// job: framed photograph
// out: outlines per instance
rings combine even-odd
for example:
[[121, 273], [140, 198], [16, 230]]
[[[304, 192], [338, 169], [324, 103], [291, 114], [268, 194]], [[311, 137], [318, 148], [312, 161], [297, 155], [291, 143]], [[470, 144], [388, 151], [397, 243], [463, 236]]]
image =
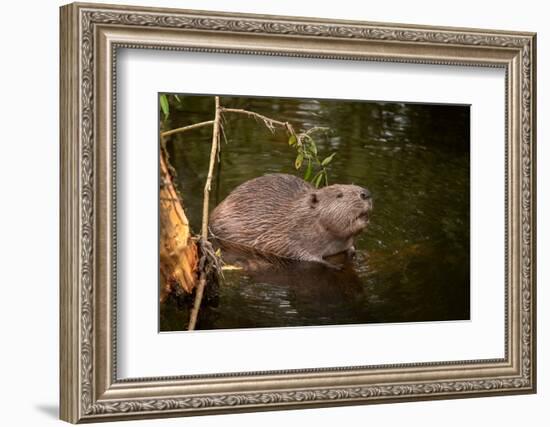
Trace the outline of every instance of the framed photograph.
[[61, 419], [74, 423], [85, 422], [528, 393], [536, 392], [536, 311], [535, 34], [529, 33], [88, 4], [73, 4], [61, 7], [61, 216], [60, 351]]

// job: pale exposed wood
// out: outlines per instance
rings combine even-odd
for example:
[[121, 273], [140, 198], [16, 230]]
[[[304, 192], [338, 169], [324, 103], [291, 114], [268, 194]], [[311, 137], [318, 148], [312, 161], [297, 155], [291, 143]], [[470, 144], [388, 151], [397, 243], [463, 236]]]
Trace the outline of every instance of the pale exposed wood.
[[160, 160], [161, 175], [160, 196], [160, 210], [159, 214], [160, 222], [160, 291], [160, 301], [163, 302], [169, 294], [175, 290], [174, 286], [178, 286], [187, 293], [191, 293], [196, 286], [198, 280], [196, 274], [198, 259], [197, 247], [191, 236], [188, 220], [183, 209], [182, 202], [179, 198], [168, 170], [164, 155], [161, 153]]

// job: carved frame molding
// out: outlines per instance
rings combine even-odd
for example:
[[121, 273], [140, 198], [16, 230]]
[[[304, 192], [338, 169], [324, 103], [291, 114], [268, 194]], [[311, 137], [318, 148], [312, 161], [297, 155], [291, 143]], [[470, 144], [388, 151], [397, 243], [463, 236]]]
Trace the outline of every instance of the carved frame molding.
[[[508, 393], [531, 393], [535, 391], [535, 234], [535, 34], [495, 31], [281, 17], [72, 3], [61, 8], [61, 284], [61, 419], [75, 422], [320, 406], [475, 396]], [[116, 379], [116, 154], [115, 148], [116, 58], [117, 48], [143, 48], [357, 60], [504, 67], [507, 75], [506, 102], [506, 199], [506, 338], [504, 359], [318, 369], [164, 378]]]

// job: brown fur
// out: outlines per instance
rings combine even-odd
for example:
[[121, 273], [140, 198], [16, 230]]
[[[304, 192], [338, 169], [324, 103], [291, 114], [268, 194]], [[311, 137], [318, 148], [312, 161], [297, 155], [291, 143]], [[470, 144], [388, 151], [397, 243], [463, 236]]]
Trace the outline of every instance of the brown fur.
[[247, 181], [236, 188], [212, 212], [209, 225], [213, 237], [223, 242], [249, 248], [259, 252], [293, 259], [326, 263], [322, 258], [343, 252], [353, 252], [353, 239], [368, 225], [368, 216], [372, 208], [372, 201], [369, 190], [355, 185], [341, 185], [337, 184], [318, 189], [298, 177], [284, 174], [270, 174]]

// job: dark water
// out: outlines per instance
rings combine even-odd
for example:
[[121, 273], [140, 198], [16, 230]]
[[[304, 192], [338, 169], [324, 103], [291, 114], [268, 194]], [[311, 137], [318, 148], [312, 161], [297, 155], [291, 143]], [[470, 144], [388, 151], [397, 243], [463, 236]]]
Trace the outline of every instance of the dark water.
[[[369, 188], [374, 198], [374, 207], [369, 228], [356, 239], [357, 257], [338, 272], [315, 264], [300, 263], [284, 266], [262, 267], [241, 271], [225, 271], [217, 300], [201, 310], [197, 329], [267, 327], [470, 319], [469, 267], [469, 107], [461, 106], [347, 101], [222, 97], [221, 105], [232, 108], [245, 108], [292, 124], [298, 130], [306, 130], [314, 126], [330, 127], [330, 135], [317, 140], [319, 151], [326, 154], [337, 153], [330, 167], [329, 178], [332, 183], [357, 184]], [[302, 175], [294, 169], [295, 152], [287, 145], [288, 138], [283, 131], [269, 132], [264, 126], [253, 119], [232, 115], [224, 123], [227, 144], [223, 142], [219, 175], [212, 192], [211, 208], [242, 182], [271, 171]], [[193, 230], [200, 230], [203, 187], [207, 172], [211, 138], [211, 127], [174, 136], [168, 143], [169, 158], [177, 173], [179, 186]], [[169, 119], [161, 124], [166, 130], [213, 118], [214, 101], [212, 96], [180, 96], [181, 105], [172, 104]], [[188, 312], [186, 305], [170, 300], [161, 307], [161, 330], [183, 330], [187, 324]]]

